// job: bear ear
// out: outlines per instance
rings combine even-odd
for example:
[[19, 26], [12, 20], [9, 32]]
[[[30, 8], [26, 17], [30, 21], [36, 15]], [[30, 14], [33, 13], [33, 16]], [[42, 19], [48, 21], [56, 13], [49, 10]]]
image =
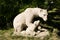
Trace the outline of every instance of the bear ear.
[[47, 10], [49, 9], [45, 9], [43, 10]]

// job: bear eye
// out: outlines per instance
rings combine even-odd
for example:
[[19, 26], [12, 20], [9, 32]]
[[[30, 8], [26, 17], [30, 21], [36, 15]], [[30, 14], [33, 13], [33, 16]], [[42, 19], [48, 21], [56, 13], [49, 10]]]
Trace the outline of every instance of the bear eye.
[[43, 15], [46, 16], [46, 14]]

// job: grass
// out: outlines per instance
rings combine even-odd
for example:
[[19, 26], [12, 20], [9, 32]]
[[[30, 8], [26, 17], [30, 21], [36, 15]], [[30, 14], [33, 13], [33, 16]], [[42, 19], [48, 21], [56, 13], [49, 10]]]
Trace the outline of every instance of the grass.
[[[13, 32], [13, 29], [8, 29], [10, 30], [0, 30], [0, 40], [40, 40], [40, 38], [30, 37], [17, 36], [12, 36]], [[50, 37], [49, 38], [47, 37], [43, 40], [60, 40], [56, 33], [57, 30], [55, 28], [53, 32], [52, 32]]]

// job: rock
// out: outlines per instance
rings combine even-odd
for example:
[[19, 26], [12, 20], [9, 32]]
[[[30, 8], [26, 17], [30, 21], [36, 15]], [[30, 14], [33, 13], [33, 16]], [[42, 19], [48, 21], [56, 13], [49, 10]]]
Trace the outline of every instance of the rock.
[[35, 36], [36, 37], [41, 37], [39, 38], [43, 39], [51, 34], [49, 34], [49, 32], [45, 29], [41, 29], [44, 30]]

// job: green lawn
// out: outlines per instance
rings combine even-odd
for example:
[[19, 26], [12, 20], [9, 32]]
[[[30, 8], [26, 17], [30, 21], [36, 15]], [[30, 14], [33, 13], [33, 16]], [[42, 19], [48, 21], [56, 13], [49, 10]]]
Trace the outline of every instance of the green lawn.
[[[8, 29], [10, 30], [0, 30], [0, 40], [40, 40], [40, 38], [30, 37], [17, 36], [12, 36], [13, 32], [13, 29]], [[56, 33], [55, 34], [56, 29], [51, 35], [49, 38], [45, 38], [44, 40], [60, 40]]]

